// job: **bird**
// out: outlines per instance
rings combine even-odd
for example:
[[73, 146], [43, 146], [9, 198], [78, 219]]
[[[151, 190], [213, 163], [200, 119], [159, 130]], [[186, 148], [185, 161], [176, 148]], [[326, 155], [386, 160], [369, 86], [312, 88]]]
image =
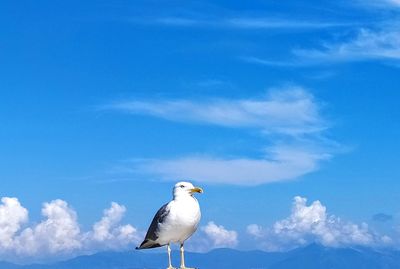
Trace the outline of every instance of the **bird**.
[[144, 240], [136, 249], [146, 249], [167, 246], [168, 260], [168, 265], [167, 269], [175, 269], [171, 263], [171, 243], [180, 243], [180, 259], [181, 257], [180, 269], [192, 269], [185, 266], [184, 251], [184, 242], [197, 230], [201, 217], [201, 213], [199, 204], [197, 200], [194, 196], [195, 193], [203, 193], [203, 189], [199, 187], [195, 187], [192, 183], [183, 181], [175, 184], [173, 191], [173, 200], [162, 206], [155, 215], [149, 227]]

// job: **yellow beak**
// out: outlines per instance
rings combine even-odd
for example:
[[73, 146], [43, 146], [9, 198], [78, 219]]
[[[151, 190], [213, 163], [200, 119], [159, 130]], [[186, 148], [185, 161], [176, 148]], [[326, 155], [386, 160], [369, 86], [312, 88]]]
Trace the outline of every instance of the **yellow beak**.
[[196, 192], [199, 193], [203, 193], [203, 189], [199, 187], [195, 187], [191, 189], [190, 190], [191, 195], [192, 194]]

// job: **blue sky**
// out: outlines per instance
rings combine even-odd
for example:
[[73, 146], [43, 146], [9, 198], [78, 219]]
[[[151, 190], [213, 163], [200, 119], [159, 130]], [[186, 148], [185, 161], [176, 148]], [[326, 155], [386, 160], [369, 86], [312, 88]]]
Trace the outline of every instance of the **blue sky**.
[[[288, 1], [278, 4], [272, 1], [254, 1], [250, 4], [230, 1], [69, 1], [64, 3], [51, 1], [6, 1], [1, 4], [0, 79], [0, 114], [2, 125], [0, 132], [0, 197], [13, 197], [0, 203], [0, 237], [9, 243], [0, 245], [0, 258], [15, 261], [46, 260], [108, 249], [124, 249], [134, 246], [143, 234], [155, 211], [171, 198], [171, 189], [175, 181], [190, 180], [204, 188], [205, 192], [199, 199], [204, 213], [197, 239], [191, 242], [192, 250], [205, 251], [214, 247], [258, 248], [268, 250], [281, 250], [315, 241], [330, 246], [363, 245], [377, 247], [399, 247], [399, 197], [399, 118], [400, 2], [393, 0], [371, 1]], [[43, 241], [43, 231], [58, 232], [55, 219], [69, 227], [72, 235], [62, 235], [53, 242]], [[32, 251], [18, 251], [18, 243], [32, 241]], [[108, 232], [102, 237], [95, 228], [102, 227]], [[321, 235], [335, 234], [333, 242]], [[68, 247], [56, 249], [58, 243]]]

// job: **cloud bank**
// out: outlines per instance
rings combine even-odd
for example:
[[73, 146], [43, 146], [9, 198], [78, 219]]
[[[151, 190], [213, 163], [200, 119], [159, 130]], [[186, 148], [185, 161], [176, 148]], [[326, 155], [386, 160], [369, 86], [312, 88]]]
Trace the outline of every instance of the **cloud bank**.
[[76, 212], [64, 201], [59, 199], [44, 203], [42, 209], [43, 221], [25, 228], [22, 228], [28, 224], [28, 211], [20, 203], [17, 198], [2, 197], [0, 207], [0, 257], [6, 260], [22, 262], [27, 261], [37, 261], [46, 260], [50, 257], [55, 259], [66, 258], [82, 254], [91, 253], [102, 250], [118, 250], [130, 247], [139, 240], [139, 235], [136, 229], [130, 225], [121, 225], [120, 222], [126, 210], [124, 206], [118, 204], [113, 202], [110, 208], [105, 210], [102, 219], [94, 224], [92, 231], [87, 232], [81, 231]]
[[287, 87], [287, 88], [271, 90], [265, 97], [256, 99], [241, 99], [237, 100], [221, 99], [198, 101], [189, 100], [129, 101], [115, 102], [102, 108], [105, 109], [139, 115], [147, 115], [181, 123], [211, 125], [229, 128], [248, 130], [256, 130], [265, 140], [272, 139], [276, 142], [260, 146], [257, 151], [264, 154], [261, 158], [240, 157], [234, 158], [228, 158], [221, 156], [211, 156], [206, 153], [197, 153], [172, 159], [159, 159], [143, 160], [133, 163], [134, 168], [139, 172], [155, 175], [165, 180], [176, 180], [182, 178], [187, 178], [201, 182], [243, 185], [254, 185], [296, 178], [316, 170], [322, 160], [327, 160], [332, 156], [335, 143], [324, 137], [324, 131], [330, 126], [321, 114], [321, 105], [309, 91], [300, 87]]
[[[122, 205], [112, 202], [110, 207], [104, 210], [102, 218], [93, 224], [92, 229], [88, 231], [82, 231], [78, 222], [77, 213], [64, 201], [59, 199], [44, 203], [42, 209], [43, 220], [38, 223], [30, 224], [27, 209], [22, 206], [17, 198], [2, 197], [0, 207], [0, 260], [4, 260], [19, 263], [46, 262], [69, 258], [81, 255], [95, 253], [100, 251], [111, 250], [117, 251], [121, 250], [132, 249], [143, 239], [144, 233], [129, 224], [120, 224], [127, 209]], [[246, 233], [255, 240], [257, 247], [268, 251], [285, 251], [315, 242], [330, 247], [342, 247], [357, 246], [380, 247], [395, 246], [396, 242], [391, 237], [373, 232], [366, 223], [356, 224], [348, 221], [344, 221], [337, 217], [328, 213], [326, 208], [319, 200], [307, 205], [307, 199], [298, 196], [294, 198], [291, 214], [287, 218], [277, 221], [270, 227], [263, 227], [257, 224], [251, 224], [247, 226]], [[235, 248], [239, 246], [239, 233], [213, 221], [209, 221], [205, 226], [201, 226], [185, 247], [190, 251], [206, 252], [214, 248]]]
[[[102, 218], [93, 224], [91, 230], [82, 232], [78, 219], [77, 213], [69, 206], [67, 202], [59, 199], [44, 203], [42, 209], [43, 220], [38, 223], [29, 223], [28, 210], [22, 206], [17, 198], [2, 197], [0, 205], [0, 260], [10, 261], [18, 263], [49, 262], [108, 250], [117, 251], [132, 249], [140, 243], [144, 236], [144, 232], [138, 230], [130, 224], [120, 224], [126, 212], [125, 206], [112, 202], [110, 207], [104, 210]], [[195, 236], [196, 240], [192, 240], [188, 246], [189, 250], [205, 252], [213, 248], [228, 247], [235, 247], [239, 244], [238, 233], [214, 222], [210, 221], [204, 226], [200, 227]]]
[[290, 249], [316, 242], [328, 247], [359, 246], [386, 246], [392, 244], [392, 239], [386, 235], [381, 236], [371, 231], [366, 223], [356, 224], [344, 221], [333, 215], [329, 215], [325, 206], [319, 201], [315, 201], [307, 206], [307, 199], [298, 196], [294, 198], [292, 209], [290, 216], [282, 220], [275, 222], [274, 227], [264, 230], [260, 225], [252, 224], [247, 227], [247, 233], [260, 241], [263, 248], [270, 251], [277, 251]]

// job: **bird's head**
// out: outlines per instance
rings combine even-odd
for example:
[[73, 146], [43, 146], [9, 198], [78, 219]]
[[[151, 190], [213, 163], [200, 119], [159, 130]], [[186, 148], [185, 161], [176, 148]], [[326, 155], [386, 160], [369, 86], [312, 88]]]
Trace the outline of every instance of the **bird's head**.
[[176, 183], [173, 190], [173, 194], [174, 198], [181, 197], [189, 196], [193, 196], [194, 193], [203, 193], [203, 189], [202, 188], [193, 186], [193, 184], [189, 182], [179, 182], [177, 183]]

